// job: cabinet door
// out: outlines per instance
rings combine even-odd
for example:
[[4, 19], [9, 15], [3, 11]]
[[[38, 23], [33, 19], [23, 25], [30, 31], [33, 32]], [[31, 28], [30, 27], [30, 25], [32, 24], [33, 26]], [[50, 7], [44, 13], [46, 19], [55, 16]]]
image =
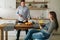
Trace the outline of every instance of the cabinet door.
[[0, 0], [0, 6], [6, 8], [16, 8], [16, 0]]
[[5, 4], [6, 8], [16, 8], [16, 0], [6, 0], [5, 2], [6, 6]]
[[4, 6], [4, 0], [0, 0], [0, 8], [4, 8], [5, 4]]

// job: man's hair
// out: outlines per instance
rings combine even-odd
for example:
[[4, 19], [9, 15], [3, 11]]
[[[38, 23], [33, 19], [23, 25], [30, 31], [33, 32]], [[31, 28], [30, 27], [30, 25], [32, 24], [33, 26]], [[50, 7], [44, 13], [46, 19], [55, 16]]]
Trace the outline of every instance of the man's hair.
[[21, 2], [25, 2], [25, 0], [21, 0]]

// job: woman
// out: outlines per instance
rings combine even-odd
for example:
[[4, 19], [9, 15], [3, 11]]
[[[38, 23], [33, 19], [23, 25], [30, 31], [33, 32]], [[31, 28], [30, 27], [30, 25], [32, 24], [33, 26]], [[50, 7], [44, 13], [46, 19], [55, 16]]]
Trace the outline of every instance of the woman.
[[55, 12], [54, 11], [50, 11], [48, 17], [49, 15], [50, 22], [47, 24], [46, 25], [44, 28], [40, 27], [40, 30], [34, 29], [32, 29], [28, 32], [26, 37], [25, 40], [30, 40], [35, 39], [44, 40], [49, 38], [51, 33], [52, 33], [54, 29], [57, 31], [59, 26], [58, 25], [57, 17]]

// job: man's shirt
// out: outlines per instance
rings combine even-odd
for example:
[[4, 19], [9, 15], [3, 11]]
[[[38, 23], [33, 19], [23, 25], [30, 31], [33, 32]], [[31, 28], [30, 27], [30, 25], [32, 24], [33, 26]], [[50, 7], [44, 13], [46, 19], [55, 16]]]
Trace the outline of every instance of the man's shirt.
[[[19, 6], [17, 9], [16, 14], [18, 14], [18, 19], [19, 21], [23, 21], [28, 18], [30, 18], [30, 12], [28, 8], [29, 7], [23, 6], [25, 7]], [[24, 17], [20, 17], [19, 14], [23, 16]]]

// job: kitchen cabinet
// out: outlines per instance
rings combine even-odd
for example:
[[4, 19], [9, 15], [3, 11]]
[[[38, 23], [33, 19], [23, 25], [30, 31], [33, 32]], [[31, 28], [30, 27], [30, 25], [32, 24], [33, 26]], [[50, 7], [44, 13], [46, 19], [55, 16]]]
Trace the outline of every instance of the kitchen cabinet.
[[16, 2], [15, 4], [16, 0], [5, 0], [5, 7], [8, 8], [16, 8]]
[[16, 0], [0, 0], [0, 8], [10, 8], [11, 9], [16, 8]]
[[5, 3], [4, 0], [0, 0], [0, 8], [4, 8], [5, 5], [3, 4]]

